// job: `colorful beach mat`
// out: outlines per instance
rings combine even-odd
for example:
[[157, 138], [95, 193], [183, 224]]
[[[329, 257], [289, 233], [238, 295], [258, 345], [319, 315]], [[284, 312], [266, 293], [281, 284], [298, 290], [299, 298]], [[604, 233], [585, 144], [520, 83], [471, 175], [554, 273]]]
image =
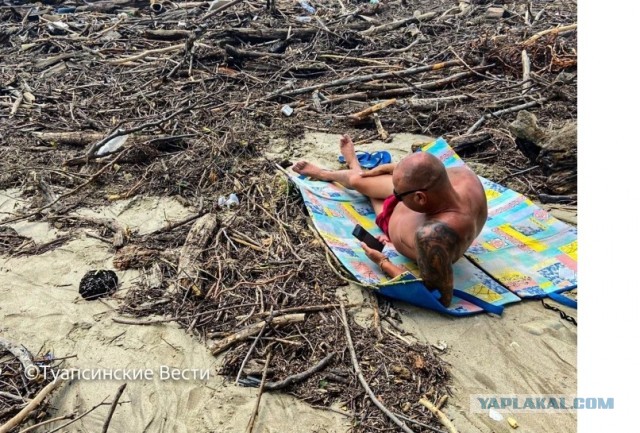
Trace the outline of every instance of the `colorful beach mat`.
[[[559, 221], [520, 194], [481, 177], [489, 203], [489, 218], [482, 232], [463, 257], [454, 264], [454, 299], [447, 309], [438, 301], [439, 293], [426, 288], [415, 275], [419, 275], [416, 263], [401, 255], [391, 245], [385, 246], [385, 253], [393, 263], [405, 269], [405, 273], [391, 280], [372, 262], [367, 258], [352, 232], [355, 225], [359, 224], [375, 236], [382, 233], [375, 223], [375, 214], [369, 199], [356, 191], [346, 189], [339, 184], [317, 181], [291, 174], [292, 179], [299, 189], [316, 228], [338, 259], [357, 280], [385, 296], [444, 313], [461, 316], [486, 311], [501, 315], [504, 305], [518, 301], [523, 297], [544, 297], [577, 287], [577, 242], [575, 229]], [[444, 139], [440, 138], [425, 145], [420, 150], [434, 154], [448, 167], [465, 165]]]

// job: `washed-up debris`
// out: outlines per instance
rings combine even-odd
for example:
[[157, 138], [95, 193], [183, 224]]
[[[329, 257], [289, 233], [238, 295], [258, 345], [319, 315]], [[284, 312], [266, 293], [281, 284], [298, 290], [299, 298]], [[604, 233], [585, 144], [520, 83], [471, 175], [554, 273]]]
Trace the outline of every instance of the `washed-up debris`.
[[116, 291], [118, 284], [118, 279], [116, 273], [110, 270], [94, 270], [86, 273], [81, 279], [79, 287], [79, 292], [82, 297], [87, 300], [94, 300], [111, 294]]
[[[148, 234], [128, 233], [123, 242], [107, 239], [110, 248], [129, 253], [118, 265], [155, 273], [127, 293], [120, 313], [130, 316], [165, 315], [215, 349], [225, 342], [223, 375], [246, 382], [242, 366], [259, 359], [270, 384], [310, 371], [332, 352], [337, 352], [323, 368], [281, 389], [314, 404], [330, 406], [339, 400], [354, 417], [354, 431], [381, 431], [397, 426], [363, 393], [363, 381], [390, 412], [400, 415], [415, 432], [440, 427], [442, 410], [428, 409], [450, 392], [448, 368], [431, 345], [410, 344], [399, 332], [381, 330], [381, 336], [347, 318], [362, 382], [353, 369], [336, 291], [347, 277], [308, 226], [300, 197], [279, 172], [276, 163], [294, 158], [298, 150], [292, 145], [274, 160], [264, 156], [274, 141], [294, 142], [310, 129], [352, 135], [361, 143], [402, 133], [420, 133], [448, 138], [467, 161], [500, 168], [505, 185], [523, 193], [571, 196], [575, 191], [553, 192], [554, 178], [520, 151], [508, 126], [523, 109], [534, 113], [540, 126], [559, 125], [576, 118], [577, 23], [575, 2], [493, 4], [465, 1], [453, 5], [431, 0], [307, 2], [314, 12], [297, 2], [227, 0], [216, 2], [166, 2], [141, 5], [128, 0], [81, 4], [27, 5], [0, 8], [0, 53], [5, 67], [0, 70], [0, 188], [23, 188], [24, 207], [0, 215], [3, 225], [28, 219], [52, 221], [70, 231], [93, 231], [108, 236], [101, 222], [68, 218], [72, 208], [106, 206], [110, 201], [149, 195], [176, 197], [196, 215]], [[3, 247], [12, 255], [22, 241], [10, 232]], [[393, 305], [380, 301], [380, 318], [394, 314]], [[225, 209], [231, 193], [243, 199], [229, 202], [234, 211]], [[126, 145], [114, 146], [114, 139], [127, 136]], [[301, 314], [303, 321], [277, 319]], [[558, 154], [550, 150], [541, 165]], [[56, 9], [76, 7], [52, 16]], [[260, 369], [249, 377], [265, 377]]]

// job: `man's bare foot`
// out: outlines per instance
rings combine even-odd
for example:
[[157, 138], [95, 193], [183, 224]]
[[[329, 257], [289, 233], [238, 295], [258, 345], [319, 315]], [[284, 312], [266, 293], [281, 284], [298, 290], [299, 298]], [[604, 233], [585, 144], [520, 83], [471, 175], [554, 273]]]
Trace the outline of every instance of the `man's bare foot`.
[[317, 166], [306, 161], [300, 161], [293, 165], [292, 170], [297, 173], [308, 176], [313, 179], [321, 180], [325, 180], [323, 174], [327, 170], [324, 170]]
[[349, 135], [346, 134], [341, 137], [340, 142], [340, 149], [341, 153], [345, 159], [345, 161], [350, 169], [355, 170], [361, 170], [361, 167], [355, 152], [354, 144], [352, 140]]

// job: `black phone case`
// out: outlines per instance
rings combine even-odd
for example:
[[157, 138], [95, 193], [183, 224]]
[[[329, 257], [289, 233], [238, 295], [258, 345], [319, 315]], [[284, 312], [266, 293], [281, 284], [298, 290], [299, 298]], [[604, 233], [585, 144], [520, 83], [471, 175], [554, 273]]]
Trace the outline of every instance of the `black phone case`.
[[372, 235], [368, 232], [360, 225], [356, 225], [354, 229], [352, 234], [358, 239], [363, 242], [369, 247], [378, 251], [382, 251], [384, 248], [384, 244], [379, 241]]

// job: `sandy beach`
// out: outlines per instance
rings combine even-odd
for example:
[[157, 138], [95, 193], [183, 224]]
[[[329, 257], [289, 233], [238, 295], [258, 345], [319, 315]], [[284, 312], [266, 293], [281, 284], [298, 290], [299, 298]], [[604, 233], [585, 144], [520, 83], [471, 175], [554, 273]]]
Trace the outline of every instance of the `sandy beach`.
[[[236, 386], [217, 374], [220, 359], [212, 356], [203, 344], [172, 323], [137, 326], [114, 323], [115, 309], [123, 296], [142, 275], [137, 271], [117, 272], [122, 284], [114, 297], [92, 302], [82, 300], [78, 294], [78, 282], [86, 271], [93, 269], [113, 269], [113, 255], [108, 244], [81, 234], [57, 249], [37, 256], [0, 258], [0, 336], [22, 343], [33, 352], [50, 350], [57, 357], [74, 356], [65, 361], [65, 368], [92, 369], [151, 369], [156, 372], [154, 379], [129, 382], [112, 422], [112, 431], [159, 432], [244, 432], [255, 402], [256, 389]], [[445, 342], [447, 347], [441, 357], [451, 365], [454, 392], [444, 409], [460, 432], [511, 432], [506, 420], [495, 421], [486, 413], [470, 413], [470, 396], [477, 394], [577, 394], [577, 327], [560, 318], [557, 312], [544, 309], [539, 301], [525, 301], [507, 307], [501, 318], [484, 314], [466, 318], [450, 318], [406, 304], [393, 302], [402, 317], [402, 328], [424, 343]], [[291, 430], [292, 421], [299, 432], [347, 432], [350, 418], [331, 411], [314, 408], [290, 396], [279, 393], [267, 393], [263, 399], [254, 431], [279, 432]], [[167, 221], [181, 220], [193, 212], [171, 198], [135, 197], [101, 209], [80, 209], [79, 214], [108, 216], [142, 234], [163, 226]], [[54, 412], [61, 415], [73, 411], [83, 412], [113, 395], [120, 384], [118, 380], [96, 381], [77, 380], [65, 384], [53, 397]], [[294, 144], [275, 142], [272, 155], [286, 156], [292, 160], [306, 159], [328, 168], [336, 168], [338, 136], [315, 133]], [[514, 414], [522, 432], [576, 432], [576, 414]], [[357, 148], [365, 150], [387, 149], [396, 160], [410, 152], [410, 145], [426, 139], [420, 136], [397, 134], [391, 143], [374, 142]], [[22, 222], [12, 225], [18, 232], [39, 242], [51, 240], [63, 232], [45, 223]], [[349, 302], [363, 302], [363, 307], [351, 311], [365, 325], [373, 312], [368, 308], [370, 293], [351, 285], [343, 291]], [[168, 367], [210, 371], [208, 380], [162, 380], [157, 372]], [[102, 407], [70, 426], [68, 432], [98, 431], [108, 408]], [[9, 213], [21, 206], [18, 190], [0, 191], [0, 214]]]

